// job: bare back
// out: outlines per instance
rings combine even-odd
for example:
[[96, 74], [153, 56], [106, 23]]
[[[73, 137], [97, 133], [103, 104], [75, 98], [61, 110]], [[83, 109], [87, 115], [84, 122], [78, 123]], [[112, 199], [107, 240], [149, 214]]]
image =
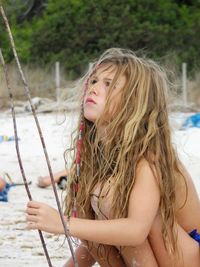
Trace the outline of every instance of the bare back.
[[[191, 232], [192, 230], [197, 229], [200, 234], [200, 200], [196, 190], [194, 184], [190, 175], [184, 167], [185, 166], [181, 166], [182, 172], [185, 178], [185, 182], [182, 178], [181, 180], [177, 181], [176, 191], [176, 195], [177, 217], [177, 221], [180, 226], [187, 232]], [[187, 190], [186, 188], [187, 185]]]

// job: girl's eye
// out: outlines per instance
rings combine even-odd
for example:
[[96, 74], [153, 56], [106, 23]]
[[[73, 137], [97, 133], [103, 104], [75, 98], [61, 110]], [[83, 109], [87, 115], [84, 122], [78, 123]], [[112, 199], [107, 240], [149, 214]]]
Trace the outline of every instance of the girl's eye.
[[[112, 82], [106, 81], [105, 83], [106, 87], [110, 87], [111, 83]], [[114, 90], [116, 87], [116, 85], [114, 85], [113, 88]]]
[[92, 79], [90, 82], [90, 84], [94, 84], [98, 81], [96, 79]]
[[110, 82], [106, 81], [105, 84], [108, 88], [110, 86]]

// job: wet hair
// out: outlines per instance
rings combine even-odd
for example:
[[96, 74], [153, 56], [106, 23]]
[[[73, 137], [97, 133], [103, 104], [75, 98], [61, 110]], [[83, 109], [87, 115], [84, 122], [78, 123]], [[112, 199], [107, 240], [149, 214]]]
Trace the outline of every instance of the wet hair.
[[[123, 49], [112, 48], [105, 51], [99, 59], [93, 63], [91, 67], [80, 81], [80, 86], [82, 93], [82, 100], [87, 89], [88, 81], [98, 68], [107, 70], [114, 67], [116, 72], [108, 91], [105, 108], [102, 115], [93, 123], [84, 118], [83, 113], [83, 108], [81, 108], [79, 122], [83, 122], [84, 128], [82, 138], [81, 158], [80, 167], [80, 174], [78, 178], [76, 172], [72, 172], [66, 198], [66, 212], [70, 215], [72, 211], [74, 201], [73, 184], [78, 181], [79, 188], [76, 197], [76, 201], [78, 217], [83, 218], [94, 218], [94, 212], [91, 206], [91, 194], [97, 184], [101, 185], [101, 191], [108, 178], [113, 177], [115, 182], [113, 184], [113, 197], [111, 207], [114, 218], [118, 218], [127, 217], [130, 194], [134, 186], [136, 177], [136, 169], [140, 161], [144, 159], [147, 161], [158, 183], [160, 191], [160, 201], [159, 210], [161, 215], [163, 227], [162, 233], [165, 246], [172, 255], [177, 251], [177, 239], [175, 227], [176, 199], [175, 192], [176, 180], [184, 178], [181, 171], [179, 161], [175, 151], [172, 145], [167, 105], [167, 94], [170, 85], [165, 71], [154, 61], [143, 57], [139, 57], [131, 51]], [[121, 100], [114, 115], [109, 121], [105, 121], [106, 115], [110, 113], [109, 105], [112, 101], [112, 91], [121, 75], [125, 75], [126, 81], [121, 93]], [[77, 126], [77, 134], [73, 141], [71, 151], [74, 151], [74, 157], [72, 169], [75, 169], [76, 161], [76, 154], [77, 150], [76, 145], [80, 126]], [[102, 143], [98, 131], [98, 126], [106, 123], [106, 135]]]

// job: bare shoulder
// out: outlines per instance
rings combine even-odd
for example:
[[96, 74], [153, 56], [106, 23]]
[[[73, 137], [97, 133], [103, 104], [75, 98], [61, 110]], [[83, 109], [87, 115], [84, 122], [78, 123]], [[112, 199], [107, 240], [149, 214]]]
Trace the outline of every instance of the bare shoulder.
[[136, 178], [140, 176], [141, 176], [145, 175], [147, 178], [147, 175], [153, 179], [157, 184], [158, 182], [158, 175], [157, 175], [155, 167], [153, 165], [149, 165], [151, 164], [144, 158], [140, 160], [137, 165], [136, 170]]

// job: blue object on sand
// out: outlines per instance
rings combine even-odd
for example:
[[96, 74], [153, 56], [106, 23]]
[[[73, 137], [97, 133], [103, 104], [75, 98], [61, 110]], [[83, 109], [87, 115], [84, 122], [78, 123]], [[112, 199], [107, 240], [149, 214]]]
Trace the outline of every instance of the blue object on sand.
[[182, 129], [185, 130], [189, 128], [194, 127], [200, 128], [200, 113], [197, 113], [191, 116], [186, 119], [182, 126]]
[[7, 183], [6, 184], [6, 185], [2, 191], [0, 191], [0, 201], [7, 202], [8, 202], [8, 192], [11, 187], [13, 186], [15, 186]]
[[[14, 136], [0, 135], [0, 144], [2, 142], [6, 142], [15, 141], [15, 136]], [[20, 140], [19, 137], [18, 140]]]

